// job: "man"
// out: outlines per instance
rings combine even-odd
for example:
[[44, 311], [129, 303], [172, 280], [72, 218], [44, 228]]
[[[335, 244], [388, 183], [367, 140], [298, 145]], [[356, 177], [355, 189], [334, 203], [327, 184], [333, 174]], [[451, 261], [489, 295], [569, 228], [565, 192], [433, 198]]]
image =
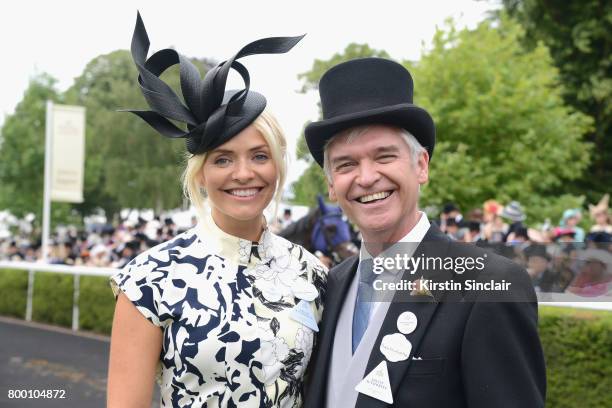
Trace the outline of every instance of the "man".
[[[537, 305], [527, 272], [509, 261], [471, 245], [452, 242], [417, 209], [420, 186], [428, 181], [428, 171], [435, 144], [435, 127], [428, 113], [412, 103], [413, 84], [409, 72], [397, 63], [381, 58], [364, 58], [339, 64], [325, 73], [319, 84], [324, 120], [308, 125], [305, 134], [310, 153], [326, 172], [330, 199], [338, 202], [346, 214], [360, 229], [363, 239], [360, 255], [350, 258], [330, 271], [324, 315], [318, 338], [318, 353], [312, 358], [305, 398], [306, 408], [334, 407], [544, 407], [545, 367], [537, 329]], [[397, 282], [409, 281], [413, 290], [392, 292], [392, 302], [382, 302], [375, 295], [377, 279], [373, 274], [375, 262], [391, 250], [422, 259], [484, 259], [484, 268], [466, 271], [458, 262], [450, 270], [439, 265], [429, 270], [422, 264], [410, 270], [395, 271]], [[487, 293], [467, 290], [428, 289], [432, 282], [487, 282], [504, 280], [512, 283], [512, 291]]]
[[439, 224], [438, 225], [440, 229], [448, 235], [450, 235], [448, 229], [454, 227], [455, 231], [456, 230], [463, 226], [463, 217], [458, 207], [453, 203], [445, 204], [441, 213], [440, 214]]

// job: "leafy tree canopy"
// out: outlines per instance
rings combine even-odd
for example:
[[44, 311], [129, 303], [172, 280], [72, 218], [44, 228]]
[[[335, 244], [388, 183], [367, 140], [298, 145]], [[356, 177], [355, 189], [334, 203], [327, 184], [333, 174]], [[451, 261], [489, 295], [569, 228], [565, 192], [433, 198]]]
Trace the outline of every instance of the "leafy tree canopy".
[[612, 175], [612, 2], [603, 0], [566, 1], [562, 0], [502, 0], [503, 9], [520, 22], [526, 31], [526, 35], [522, 37], [523, 43], [532, 48], [537, 47], [540, 42], [548, 47], [554, 63], [559, 70], [565, 100], [572, 106], [594, 118], [594, 126], [587, 136], [587, 140], [594, 144], [591, 161], [582, 176], [569, 186], [571, 190], [588, 196], [589, 202], [597, 202], [603, 193], [610, 193], [610, 182]]
[[[60, 96], [55, 88], [56, 80], [47, 74], [41, 74], [32, 78], [21, 100], [16, 107], [14, 113], [6, 118], [0, 133], [0, 209], [7, 209], [17, 217], [23, 217], [29, 213], [33, 213], [36, 217], [35, 222], [41, 225], [44, 187], [45, 114], [46, 114], [46, 100], [61, 102]], [[54, 206], [52, 216], [57, 221], [67, 220], [70, 215], [70, 207], [66, 204], [59, 204]]]
[[[180, 183], [180, 175], [185, 162], [185, 149], [183, 141], [170, 141], [159, 135], [140, 119], [129, 113], [118, 113], [117, 109], [136, 108], [148, 109], [137, 84], [137, 73], [129, 51], [119, 50], [93, 59], [66, 92], [61, 95], [54, 87], [56, 80], [45, 74], [33, 78], [14, 114], [7, 117], [1, 131], [0, 142], [0, 205], [19, 217], [33, 211], [40, 218], [42, 208], [44, 165], [45, 110], [46, 100], [84, 106], [86, 110], [86, 149], [84, 195], [85, 202], [80, 204], [52, 203], [54, 219], [66, 219], [76, 209], [82, 216], [102, 207], [110, 217], [122, 208], [153, 208], [158, 211], [179, 207], [183, 201]], [[176, 65], [161, 76], [180, 96], [179, 71]], [[191, 59], [203, 75], [212, 65], [211, 61]]]
[[[413, 75], [415, 84], [415, 103], [427, 109], [435, 120], [437, 131], [437, 143], [430, 169], [430, 182], [422, 190], [421, 206], [440, 205], [447, 201], [455, 201], [466, 211], [493, 197], [501, 201], [520, 200], [534, 221], [550, 217], [556, 218], [563, 207], [580, 205], [582, 197], [554, 193], [581, 176], [589, 161], [589, 147], [582, 137], [593, 126], [590, 118], [567, 106], [562, 99], [563, 89], [559, 82], [559, 76], [546, 47], [541, 45], [527, 51], [520, 43], [524, 33], [519, 25], [507, 19], [497, 22], [484, 22], [473, 30], [457, 30], [452, 23], [436, 32], [431, 47], [417, 63], [404, 62]], [[312, 177], [310, 170], [294, 186], [297, 200], [309, 191], [314, 194], [321, 189], [321, 178]], [[310, 72], [305, 78], [316, 78], [315, 72]], [[329, 65], [319, 61], [318, 67], [329, 67]]]

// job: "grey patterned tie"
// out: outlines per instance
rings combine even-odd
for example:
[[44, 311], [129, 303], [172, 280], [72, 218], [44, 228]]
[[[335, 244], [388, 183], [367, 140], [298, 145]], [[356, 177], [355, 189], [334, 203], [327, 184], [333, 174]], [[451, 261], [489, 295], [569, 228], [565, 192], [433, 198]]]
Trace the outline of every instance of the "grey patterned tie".
[[368, 326], [373, 296], [373, 288], [372, 284], [377, 276], [373, 272], [373, 260], [369, 258], [361, 261], [359, 265], [359, 280], [357, 296], [353, 315], [352, 334], [352, 352], [354, 353], [362, 338]]

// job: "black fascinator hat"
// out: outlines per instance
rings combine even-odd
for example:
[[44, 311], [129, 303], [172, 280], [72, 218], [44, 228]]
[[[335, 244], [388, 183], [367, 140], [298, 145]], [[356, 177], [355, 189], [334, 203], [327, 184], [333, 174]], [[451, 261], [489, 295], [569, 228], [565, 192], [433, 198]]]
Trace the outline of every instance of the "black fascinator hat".
[[[267, 104], [264, 96], [249, 89], [250, 79], [247, 69], [236, 60], [246, 56], [258, 54], [276, 54], [285, 53], [293, 48], [304, 36], [290, 37], [274, 37], [257, 40], [243, 47], [232, 57], [208, 71], [202, 80], [198, 69], [184, 56], [172, 49], [164, 49], [157, 52], [147, 59], [150, 42], [140, 14], [138, 13], [131, 44], [131, 54], [139, 72], [138, 81], [142, 92], [151, 110], [123, 110], [136, 114], [162, 135], [169, 138], [185, 138], [187, 150], [193, 154], [200, 154], [211, 150], [223, 144], [249, 125], [261, 114]], [[175, 63], [180, 65], [180, 87], [185, 104], [168, 85], [158, 77]], [[245, 86], [242, 90], [225, 90], [227, 77], [231, 68], [235, 69], [243, 79]], [[182, 129], [174, 124], [171, 120], [187, 124], [187, 130]]]

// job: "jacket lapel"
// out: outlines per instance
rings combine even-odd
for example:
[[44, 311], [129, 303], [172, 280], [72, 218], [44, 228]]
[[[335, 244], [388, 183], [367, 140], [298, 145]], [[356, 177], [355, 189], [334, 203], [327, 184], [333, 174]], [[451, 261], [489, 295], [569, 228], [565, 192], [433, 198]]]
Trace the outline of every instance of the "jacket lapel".
[[311, 378], [306, 397], [306, 407], [324, 407], [327, 393], [327, 385], [336, 327], [340, 312], [343, 306], [344, 300], [357, 267], [358, 260], [358, 256], [353, 256], [330, 271], [329, 283], [326, 295], [325, 307], [318, 344], [314, 353], [315, 359], [313, 367], [310, 373]]
[[[405, 291], [396, 292], [390, 305], [373, 348], [370, 355], [364, 376], [368, 374], [382, 361], [386, 359], [380, 350], [380, 345], [384, 336], [391, 334], [398, 333], [397, 320], [400, 314], [408, 310], [413, 312], [417, 317], [417, 326], [415, 331], [405, 336], [413, 346], [407, 360], [396, 362], [387, 362], [390, 383], [392, 395], [396, 396], [400, 384], [412, 360], [415, 351], [419, 349], [420, 344], [430, 322], [444, 293], [440, 291], [432, 291], [433, 297], [423, 296], [411, 296]], [[444, 257], [448, 251], [449, 242], [447, 237], [435, 225], [431, 225], [427, 233], [415, 251], [413, 256], [421, 256], [425, 259], [429, 257]], [[436, 281], [442, 281], [452, 278], [450, 271], [428, 271], [420, 267], [412, 274], [405, 270], [401, 280], [417, 280], [422, 277]], [[356, 407], [386, 407], [388, 404], [360, 393], [357, 400]]]

